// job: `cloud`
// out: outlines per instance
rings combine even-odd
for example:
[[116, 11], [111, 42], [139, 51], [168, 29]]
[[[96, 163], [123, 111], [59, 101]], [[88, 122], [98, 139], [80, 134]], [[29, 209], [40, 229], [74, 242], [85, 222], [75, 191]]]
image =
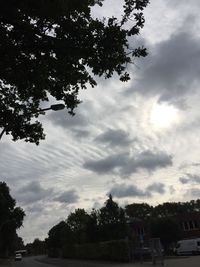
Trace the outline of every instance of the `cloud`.
[[30, 214], [37, 214], [43, 212], [44, 214], [44, 204], [39, 203], [35, 203], [37, 204], [30, 205], [26, 208], [25, 212], [27, 213], [28, 212]]
[[154, 153], [148, 150], [141, 153], [134, 157], [133, 157], [126, 153], [117, 154], [106, 157], [102, 159], [96, 160], [89, 160], [84, 163], [84, 168], [88, 169], [99, 174], [103, 174], [108, 173], [114, 171], [118, 169], [120, 174], [123, 175], [128, 175], [136, 172], [141, 169], [144, 170], [151, 172], [154, 171], [159, 168], [164, 168], [172, 165], [172, 156], [168, 155], [164, 152], [160, 152]]
[[52, 112], [51, 115], [48, 116], [48, 118], [52, 123], [62, 127], [65, 128], [71, 128], [82, 127], [86, 127], [89, 123], [88, 119], [83, 114], [77, 113], [76, 115], [72, 116], [70, 115], [66, 112]]
[[117, 184], [113, 186], [109, 193], [110, 194], [115, 197], [119, 198], [130, 197], [150, 197], [151, 195], [147, 192], [144, 189], [144, 191], [138, 188], [137, 186], [133, 185], [119, 184]]
[[76, 137], [80, 138], [85, 137], [89, 137], [90, 133], [89, 130], [74, 129], [73, 133], [77, 136]]
[[200, 70], [200, 55], [199, 38], [195, 37], [195, 35], [189, 31], [184, 31], [185, 25], [188, 22], [184, 22], [183, 26], [183, 30], [178, 29], [176, 33], [170, 36], [170, 38], [154, 45], [154, 46], [150, 48], [149, 55], [145, 61], [146, 65], [139, 69], [138, 74], [137, 81], [133, 81], [133, 83], [126, 92], [128, 96], [136, 92], [143, 95], [153, 95], [160, 96], [160, 101], [166, 101], [180, 103], [178, 100], [191, 93], [194, 89], [200, 80], [199, 76]]
[[137, 172], [140, 169], [145, 170], [151, 172], [157, 170], [155, 169], [164, 168], [172, 165], [172, 156], [167, 154], [164, 152], [153, 152], [148, 150], [141, 153], [136, 157], [134, 158], [130, 158], [130, 159], [125, 166], [124, 165], [122, 171], [121, 169], [122, 174], [129, 174]]
[[166, 3], [173, 7], [182, 6], [184, 7], [189, 5], [193, 7], [195, 11], [195, 8], [197, 8], [197, 6], [200, 6], [200, 4], [199, 0], [191, 0], [189, 3], [188, 0], [180, 0], [182, 1], [178, 0], [165, 0], [165, 2], [168, 2]]
[[161, 183], [154, 183], [150, 185], [145, 189], [145, 187], [143, 190], [134, 185], [120, 184], [115, 184], [110, 191], [109, 194], [118, 198], [131, 197], [137, 197], [141, 198], [146, 197], [152, 197], [152, 194], [155, 193], [164, 194], [165, 192], [165, 185]]
[[104, 174], [112, 171], [116, 168], [118, 167], [122, 167], [125, 163], [127, 158], [127, 155], [125, 154], [119, 154], [115, 155], [112, 155], [107, 157], [103, 159], [97, 160], [89, 160], [84, 163], [83, 167], [90, 170], [95, 172], [99, 174]]
[[165, 185], [162, 183], [154, 183], [150, 185], [146, 188], [146, 192], [150, 192], [151, 193], [156, 192], [154, 193], [164, 194], [165, 192]]
[[53, 192], [53, 189], [51, 188], [45, 189], [41, 186], [39, 182], [35, 181], [31, 181], [33, 182], [30, 182], [26, 185], [20, 188], [16, 193], [16, 194], [18, 201], [25, 205], [30, 204], [36, 202], [40, 200], [43, 200], [52, 196]]
[[76, 131], [76, 132], [79, 137], [82, 132], [83, 136], [86, 134], [86, 137], [89, 133], [89, 129], [87, 129], [91, 124], [92, 119], [94, 114], [95, 114], [94, 109], [94, 104], [92, 101], [86, 100], [77, 107], [79, 108], [75, 110], [75, 114], [76, 115], [72, 116], [66, 111], [58, 112], [51, 112], [47, 117], [50, 122], [54, 125], [60, 126], [64, 129]]
[[102, 134], [101, 134], [94, 140], [98, 142], [107, 144], [112, 147], [119, 146], [125, 146], [129, 145], [132, 141], [129, 136], [129, 134], [124, 131], [120, 129], [108, 129], [107, 131]]
[[171, 185], [170, 184], [169, 189], [170, 194], [174, 194], [176, 191], [173, 185]]
[[79, 198], [78, 194], [77, 194], [76, 190], [72, 189], [64, 192], [53, 200], [60, 202], [61, 203], [72, 204], [77, 202]]
[[200, 198], [200, 189], [198, 188], [192, 188], [188, 190], [187, 191], [185, 195], [187, 198], [188, 196], [193, 199], [196, 198]]
[[186, 176], [184, 177], [180, 177], [179, 180], [182, 184], [193, 184], [195, 183], [200, 184], [200, 176], [198, 175], [190, 174], [186, 174]]

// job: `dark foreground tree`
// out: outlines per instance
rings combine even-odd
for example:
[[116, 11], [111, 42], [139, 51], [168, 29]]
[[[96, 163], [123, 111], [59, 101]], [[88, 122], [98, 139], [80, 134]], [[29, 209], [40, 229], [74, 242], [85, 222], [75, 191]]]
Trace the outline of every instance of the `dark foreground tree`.
[[12, 249], [16, 236], [16, 230], [22, 226], [23, 221], [25, 214], [23, 210], [19, 207], [15, 207], [16, 203], [14, 199], [11, 197], [9, 189], [5, 182], [0, 182], [0, 252], [1, 256], [8, 256], [9, 250]]
[[64, 103], [70, 114], [74, 115], [74, 108], [79, 104], [78, 93], [80, 89], [85, 89], [90, 83], [92, 87], [96, 85], [95, 76], [102, 76], [109, 79], [116, 72], [121, 81], [126, 81], [130, 78], [126, 70], [127, 64], [133, 62], [135, 57], [146, 56], [146, 49], [142, 47], [130, 47], [128, 41], [132, 36], [137, 35], [144, 24], [143, 11], [150, 0], [124, 0], [124, 11], [120, 20], [113, 17], [105, 19], [92, 18], [91, 9], [96, 5], [102, 6], [103, 0], [43, 0], [39, 1], [31, 0], [8, 0], [1, 3], [0, 14], [0, 126], [1, 130], [0, 137], [5, 133], [12, 135], [14, 141], [21, 139], [38, 144], [40, 139], [45, 139], [41, 123], [36, 118], [41, 114], [45, 114], [40, 109], [41, 101], [48, 101], [50, 96]]
[[61, 221], [61, 222], [51, 228], [48, 234], [47, 244], [48, 250], [48, 255], [51, 257], [57, 257], [61, 255], [61, 251], [65, 245], [70, 244], [71, 246], [74, 242], [73, 232], [71, 230], [67, 223], [63, 221]]
[[88, 242], [88, 230], [87, 232], [89, 222], [90, 220], [90, 215], [83, 209], [76, 209], [75, 211], [70, 213], [67, 219], [67, 224], [70, 228], [73, 234], [75, 243], [79, 244]]
[[152, 237], [156, 238], [160, 238], [161, 241], [166, 251], [169, 249], [170, 245], [176, 242], [177, 241], [181, 238], [181, 229], [178, 223], [175, 219], [168, 217], [164, 217], [162, 218], [157, 218], [152, 220], [151, 225], [151, 231]]
[[100, 240], [105, 241], [112, 240], [116, 240], [125, 238], [127, 235], [127, 227], [124, 210], [123, 209], [119, 207], [117, 203], [113, 201], [111, 194], [108, 199], [106, 201], [104, 206], [99, 210], [99, 214], [98, 218], [99, 222], [99, 226], [100, 234], [99, 232]]
[[146, 203], [133, 203], [125, 206], [125, 211], [126, 215], [130, 218], [138, 218], [143, 220], [147, 220], [147, 219], [151, 218], [153, 211], [153, 207]]
[[47, 250], [47, 246], [46, 241], [41, 240], [37, 238], [31, 243], [26, 244], [26, 247], [25, 247], [27, 251], [28, 255], [42, 255], [46, 254]]

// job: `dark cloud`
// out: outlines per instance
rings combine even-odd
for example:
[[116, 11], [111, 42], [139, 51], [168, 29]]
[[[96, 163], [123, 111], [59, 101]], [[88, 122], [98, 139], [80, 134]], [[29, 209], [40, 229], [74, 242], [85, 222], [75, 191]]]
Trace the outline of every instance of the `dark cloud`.
[[178, 29], [178, 31], [170, 37], [170, 39], [163, 41], [150, 48], [149, 55], [146, 59], [146, 64], [139, 69], [137, 81], [127, 90], [128, 95], [137, 92], [141, 94], [157, 95], [160, 96], [160, 101], [166, 101], [178, 103], [178, 98], [182, 98], [193, 90], [196, 82], [200, 80], [200, 52], [199, 39], [192, 33]]
[[88, 119], [82, 114], [78, 113], [77, 114], [73, 116], [70, 115], [65, 111], [61, 112], [52, 112], [51, 115], [48, 116], [48, 118], [51, 122], [64, 128], [68, 128], [83, 127], [87, 126], [89, 123]]
[[115, 155], [109, 156], [103, 159], [97, 160], [89, 160], [84, 163], [83, 167], [90, 170], [95, 172], [99, 174], [104, 174], [112, 171], [116, 168], [121, 167], [125, 164], [128, 157], [126, 154], [119, 154]]
[[82, 134], [87, 136], [89, 132], [90, 131], [86, 129], [89, 125], [90, 127], [92, 115], [94, 114], [94, 107], [92, 102], [90, 101], [85, 101], [79, 105], [77, 110], [75, 110], [75, 114], [76, 115], [72, 116], [66, 111], [58, 112], [51, 112], [51, 114], [47, 117], [49, 121], [63, 128], [63, 129], [72, 130], [76, 130], [78, 135]]
[[165, 192], [165, 185], [162, 183], [154, 183], [150, 185], [146, 188], [146, 192], [155, 193], [164, 194]]
[[200, 176], [198, 175], [190, 174], [186, 174], [186, 176], [184, 177], [180, 177], [179, 180], [182, 184], [193, 184], [195, 183], [200, 184]]
[[155, 169], [164, 168], [172, 165], [172, 156], [167, 154], [164, 152], [158, 152], [154, 153], [154, 152], [148, 150], [141, 153], [136, 157], [134, 158], [130, 158], [128, 162], [126, 164], [121, 171], [123, 175], [124, 174], [129, 174], [137, 172], [140, 169], [146, 170], [150, 172], [157, 170]]
[[84, 163], [84, 168], [88, 169], [97, 173], [100, 174], [108, 173], [114, 171], [118, 169], [120, 174], [125, 176], [130, 174], [135, 173], [140, 169], [149, 171], [150, 172], [154, 171], [159, 168], [164, 168], [172, 165], [172, 156], [169, 155], [163, 152], [160, 152], [154, 153], [150, 151], [145, 151], [134, 157], [132, 157], [126, 153], [122, 154], [118, 154], [106, 157], [106, 158], [98, 160], [89, 160]]
[[165, 192], [165, 185], [161, 183], [154, 183], [150, 185], [145, 189], [145, 187], [143, 190], [134, 185], [121, 184], [117, 184], [113, 186], [109, 193], [110, 195], [111, 193], [113, 197], [114, 196], [118, 198], [131, 197], [137, 197], [141, 198], [146, 197], [152, 197], [152, 194], [155, 193], [164, 194]]
[[150, 193], [142, 190], [137, 187], [138, 186], [132, 185], [121, 184], [117, 184], [113, 186], [109, 193], [110, 194], [115, 197], [119, 198], [130, 197], [150, 197], [151, 195]]
[[90, 133], [88, 130], [74, 129], [73, 132], [74, 133], [76, 137], [80, 138], [87, 137], [91, 134]]
[[54, 199], [55, 200], [62, 203], [71, 204], [76, 203], [78, 201], [79, 197], [76, 191], [77, 190], [72, 189], [64, 192], [59, 196]]
[[26, 205], [26, 204], [30, 204], [34, 202], [36, 202], [40, 200], [43, 200], [52, 196], [53, 192], [53, 188], [45, 189], [41, 186], [39, 182], [35, 181], [33, 181], [20, 188], [16, 193], [16, 197], [18, 201]]
[[188, 178], [182, 177], [180, 177], [179, 180], [182, 184], [187, 184], [188, 182]]
[[118, 146], [125, 146], [129, 145], [132, 141], [129, 136], [129, 134], [124, 131], [120, 129], [116, 130], [112, 129], [108, 129], [106, 132], [98, 136], [95, 140], [98, 142], [107, 144], [113, 147]]

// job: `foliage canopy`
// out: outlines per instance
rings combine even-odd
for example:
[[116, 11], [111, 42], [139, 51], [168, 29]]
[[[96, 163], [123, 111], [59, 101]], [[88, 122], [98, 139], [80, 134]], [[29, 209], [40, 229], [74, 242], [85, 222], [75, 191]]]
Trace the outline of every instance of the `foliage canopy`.
[[[38, 144], [40, 139], [45, 139], [42, 126], [37, 117], [45, 112], [40, 111], [41, 101], [49, 101], [50, 96], [64, 103], [70, 114], [74, 115], [74, 109], [79, 104], [78, 93], [80, 89], [85, 89], [90, 83], [92, 87], [96, 85], [95, 76], [102, 76], [110, 79], [115, 72], [123, 82], [129, 80], [129, 75], [126, 71], [127, 64], [132, 62], [135, 57], [146, 56], [146, 49], [142, 47], [130, 48], [128, 40], [131, 36], [137, 35], [144, 24], [143, 10], [150, 0], [124, 0], [124, 9], [121, 20], [114, 17], [103, 19], [93, 17], [91, 11], [95, 5], [102, 6], [104, 0], [44, 0], [40, 1], [26, 0], [8, 0], [1, 3], [0, 16], [0, 126], [2, 130], [1, 137], [4, 133], [12, 135], [14, 141], [21, 139]], [[131, 27], [128, 22], [131, 17]]]
[[5, 182], [0, 182], [0, 254], [1, 252], [4, 257], [12, 247], [16, 237], [16, 230], [22, 226], [23, 221], [25, 214], [23, 210], [19, 207], [15, 207], [16, 203], [15, 201], [10, 194], [10, 190]]

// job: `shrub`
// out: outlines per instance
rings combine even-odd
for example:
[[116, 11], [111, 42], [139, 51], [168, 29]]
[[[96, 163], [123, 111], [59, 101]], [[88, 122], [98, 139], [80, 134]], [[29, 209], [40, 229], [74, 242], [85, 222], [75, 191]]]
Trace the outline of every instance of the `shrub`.
[[115, 240], [111, 241], [98, 243], [91, 243], [79, 245], [66, 245], [63, 250], [63, 257], [66, 258], [84, 259], [97, 260], [101, 260], [118, 261], [125, 262], [129, 261], [129, 249], [128, 242], [124, 240]]

